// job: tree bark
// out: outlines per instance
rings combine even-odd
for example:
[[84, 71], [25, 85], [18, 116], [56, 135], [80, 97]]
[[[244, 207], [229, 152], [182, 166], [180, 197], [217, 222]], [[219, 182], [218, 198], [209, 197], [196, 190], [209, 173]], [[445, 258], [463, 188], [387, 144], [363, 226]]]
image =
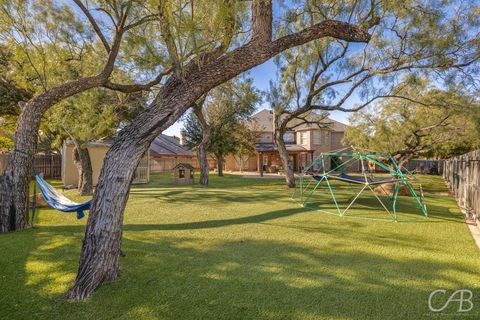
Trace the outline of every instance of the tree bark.
[[285, 174], [286, 185], [290, 188], [294, 188], [296, 186], [295, 182], [295, 178], [294, 174], [292, 161], [290, 160], [283, 137], [285, 132], [285, 127], [281, 125], [279, 117], [275, 116], [275, 132], [274, 134], [275, 144], [280, 157]]
[[174, 74], [168, 79], [149, 108], [145, 109], [142, 113], [120, 132], [105, 158], [91, 207], [82, 248], [78, 272], [73, 288], [69, 291], [68, 298], [78, 300], [88, 297], [100, 284], [117, 278], [119, 274], [119, 261], [123, 216], [131, 182], [136, 166], [154, 138], [171, 125], [191, 106], [203, 95], [213, 88], [247, 70], [266, 61], [280, 52], [292, 47], [326, 36], [331, 36], [349, 41], [369, 42], [370, 36], [366, 30], [338, 21], [327, 20], [295, 34], [289, 35], [274, 41], [253, 41], [219, 57], [203, 63], [197, 59], [184, 68], [184, 73], [182, 79]]
[[219, 178], [224, 176], [223, 172], [224, 164], [224, 159], [222, 155], [216, 154], [217, 164], [217, 170]]
[[202, 130], [202, 140], [197, 147], [197, 157], [200, 167], [200, 185], [208, 185], [209, 179], [209, 166], [207, 154], [207, 151], [211, 143], [211, 129], [206, 120], [203, 114], [202, 109], [203, 102], [200, 104], [196, 104], [193, 109], [196, 116], [201, 126]]
[[91, 163], [91, 159], [89, 153], [88, 148], [83, 146], [79, 141], [74, 141], [74, 163], [77, 168], [79, 177], [78, 186], [78, 190], [79, 194], [83, 196], [90, 195], [93, 193], [93, 172]]

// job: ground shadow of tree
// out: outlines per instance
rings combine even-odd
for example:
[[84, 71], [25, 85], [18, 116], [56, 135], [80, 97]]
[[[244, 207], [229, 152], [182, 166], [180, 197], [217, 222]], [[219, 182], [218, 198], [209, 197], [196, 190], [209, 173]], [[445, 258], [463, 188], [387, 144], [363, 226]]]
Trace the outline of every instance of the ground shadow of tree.
[[[338, 224], [292, 222], [284, 219], [306, 211], [303, 207], [264, 213], [243, 218], [174, 225], [125, 225], [123, 247], [127, 257], [122, 258], [122, 275], [120, 280], [101, 287], [92, 298], [82, 303], [67, 303], [64, 295], [74, 278], [83, 230], [82, 226], [51, 226], [19, 233], [7, 241], [17, 253], [4, 270], [9, 276], [8, 281], [4, 279], [2, 308], [5, 314], [14, 314], [17, 318], [122, 319], [314, 319], [428, 319], [433, 316], [427, 307], [426, 299], [431, 291], [440, 287], [450, 289], [473, 288], [469, 281], [478, 269], [478, 265], [466, 264], [454, 260], [432, 259], [441, 249], [441, 244], [421, 245], [422, 235], [403, 234], [394, 229], [375, 234], [363, 223], [340, 219]], [[295, 229], [298, 237], [322, 234], [329, 240], [325, 243], [297, 244], [295, 240], [289, 242], [264, 239], [238, 238], [210, 240], [206, 244], [204, 238], [188, 233], [194, 230], [210, 234], [219, 228], [246, 224]], [[364, 245], [394, 249], [403, 252], [414, 252], [421, 247], [422, 252], [432, 252], [428, 258], [391, 255], [380, 250], [374, 252], [361, 249]], [[35, 240], [25, 247], [22, 243], [33, 231]], [[169, 236], [168, 232], [181, 230], [181, 236]], [[352, 240], [357, 243], [362, 245], [352, 246]], [[21, 290], [11, 290], [20, 285]]]

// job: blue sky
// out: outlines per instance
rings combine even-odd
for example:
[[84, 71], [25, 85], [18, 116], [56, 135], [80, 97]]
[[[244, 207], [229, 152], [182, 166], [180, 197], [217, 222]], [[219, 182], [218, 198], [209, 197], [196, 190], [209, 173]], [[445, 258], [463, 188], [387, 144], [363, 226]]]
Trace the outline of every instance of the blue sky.
[[[249, 75], [253, 78], [255, 87], [262, 91], [266, 91], [268, 89], [270, 80], [275, 78], [276, 71], [276, 67], [272, 58], [266, 62], [250, 70]], [[344, 123], [348, 123], [348, 117], [350, 113], [347, 113], [338, 111], [334, 111], [329, 115], [333, 119]], [[162, 133], [168, 135], [172, 135], [179, 136], [180, 130], [183, 125], [181, 122], [177, 122]], [[264, 108], [269, 108], [268, 102], [264, 102], [256, 107], [259, 111]], [[355, 100], [358, 101], [356, 97], [352, 97], [350, 103], [355, 103]]]

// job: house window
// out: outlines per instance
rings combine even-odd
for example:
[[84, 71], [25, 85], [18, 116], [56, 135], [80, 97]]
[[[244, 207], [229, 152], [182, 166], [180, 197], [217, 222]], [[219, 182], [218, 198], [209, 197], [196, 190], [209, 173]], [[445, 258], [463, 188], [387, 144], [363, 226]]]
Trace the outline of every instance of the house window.
[[317, 130], [316, 130], [314, 131], [313, 132], [313, 144], [317, 145], [321, 145], [321, 131]]
[[325, 144], [327, 144], [327, 146], [330, 142], [330, 132], [325, 132]]
[[185, 170], [184, 169], [180, 169], [179, 172], [179, 178], [184, 178], [185, 176]]
[[307, 132], [300, 132], [300, 144], [303, 145], [307, 143]]
[[293, 132], [286, 132], [283, 136], [284, 142], [287, 144], [294, 144], [295, 142], [295, 133]]

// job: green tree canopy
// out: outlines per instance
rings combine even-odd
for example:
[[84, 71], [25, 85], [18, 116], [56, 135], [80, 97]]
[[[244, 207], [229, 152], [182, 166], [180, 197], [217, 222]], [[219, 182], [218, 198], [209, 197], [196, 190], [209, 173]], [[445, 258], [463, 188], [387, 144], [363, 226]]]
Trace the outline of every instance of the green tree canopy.
[[[214, 155], [218, 158], [222, 158], [239, 150], [251, 150], [253, 147], [254, 139], [245, 139], [245, 137], [251, 137], [249, 130], [245, 123], [251, 116], [255, 110], [256, 106], [260, 99], [259, 93], [253, 86], [251, 79], [235, 79], [211, 91], [205, 100], [203, 109], [207, 123], [210, 127], [211, 133], [211, 142], [207, 151]], [[194, 148], [199, 145], [202, 140], [203, 134], [201, 126], [195, 114], [192, 112], [185, 117], [184, 128], [188, 147]]]
[[480, 103], [471, 97], [464, 95], [453, 89], [446, 91], [440, 90], [416, 83], [413, 88], [411, 83], [408, 88], [403, 88], [401, 94], [412, 98], [386, 100], [376, 105], [353, 114], [350, 119], [352, 125], [347, 128], [345, 138], [345, 143], [359, 147], [393, 154], [400, 162], [416, 157], [429, 157], [442, 158], [464, 153], [480, 146], [480, 123], [478, 119], [480, 112]]
[[107, 138], [112, 138], [120, 128], [120, 125], [125, 124], [146, 107], [142, 94], [132, 95], [127, 95], [106, 90], [107, 89], [94, 89], [65, 100], [53, 108], [49, 110], [45, 116], [41, 129], [44, 134], [50, 137], [53, 143], [52, 147], [58, 148], [65, 139], [74, 139], [84, 143], [89, 141]]

